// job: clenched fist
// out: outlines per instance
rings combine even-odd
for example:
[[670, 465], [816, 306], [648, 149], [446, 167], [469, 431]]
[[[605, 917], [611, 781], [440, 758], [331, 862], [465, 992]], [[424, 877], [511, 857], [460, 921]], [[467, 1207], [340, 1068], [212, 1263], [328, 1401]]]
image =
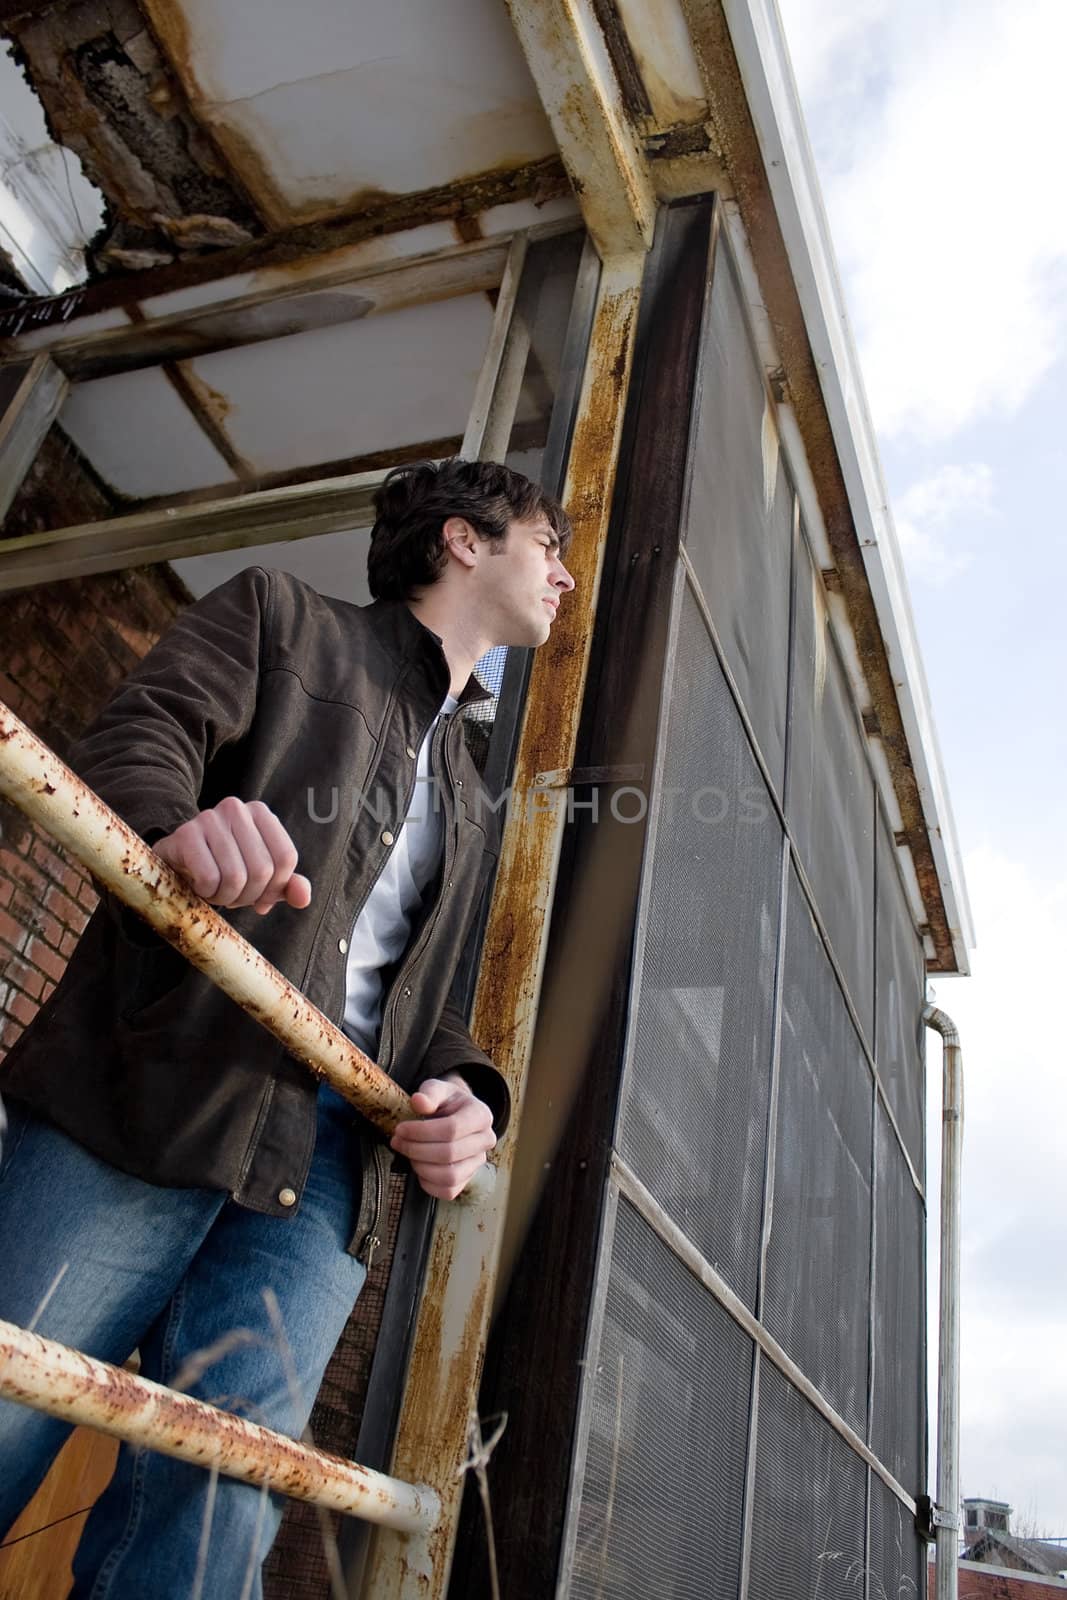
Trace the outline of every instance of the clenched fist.
[[443, 1079], [427, 1079], [411, 1097], [413, 1108], [421, 1119], [399, 1122], [391, 1141], [392, 1148], [408, 1160], [424, 1191], [438, 1199], [455, 1200], [497, 1141], [492, 1128], [492, 1114], [488, 1106], [477, 1099], [458, 1073], [447, 1073]]
[[203, 811], [155, 844], [155, 852], [187, 880], [192, 889], [208, 901], [230, 909], [252, 905], [261, 916], [282, 901], [295, 908], [305, 908], [311, 900], [310, 880], [296, 872], [297, 850], [281, 822], [262, 801], [245, 802], [229, 796], [212, 809]]

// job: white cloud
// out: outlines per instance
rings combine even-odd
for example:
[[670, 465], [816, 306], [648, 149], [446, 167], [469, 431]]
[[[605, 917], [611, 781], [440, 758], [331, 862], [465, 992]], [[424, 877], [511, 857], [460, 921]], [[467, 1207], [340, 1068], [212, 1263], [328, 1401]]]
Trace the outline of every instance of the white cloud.
[[1067, 206], [1062, 205], [1062, 64], [1067, 52], [1067, 8], [1058, 0], [944, 0], [933, 8], [921, 0], [903, 0], [892, 12], [865, 0], [855, 30], [842, 17], [842, 0], [783, 0], [784, 20], [823, 172], [833, 233], [844, 270], [875, 420], [883, 434], [947, 437], [978, 417], [1014, 413], [1067, 345]]
[[933, 473], [911, 485], [895, 502], [895, 526], [909, 577], [941, 585], [956, 576], [971, 563], [973, 548], [961, 534], [961, 523], [988, 518], [993, 510], [993, 473], [987, 463], [944, 464]]

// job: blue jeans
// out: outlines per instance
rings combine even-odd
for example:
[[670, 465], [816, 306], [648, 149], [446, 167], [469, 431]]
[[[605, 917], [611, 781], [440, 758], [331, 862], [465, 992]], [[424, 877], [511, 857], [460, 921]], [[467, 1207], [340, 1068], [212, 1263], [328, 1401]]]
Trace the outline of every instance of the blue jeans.
[[[205, 1352], [201, 1375], [183, 1385], [188, 1392], [295, 1437], [303, 1432], [326, 1365], [365, 1280], [366, 1268], [345, 1251], [355, 1227], [361, 1187], [359, 1154], [350, 1111], [335, 1097], [321, 1096], [314, 1159], [299, 1209], [291, 1217], [270, 1217], [242, 1209], [219, 1191], [157, 1188], [109, 1167], [59, 1132], [11, 1105], [0, 1173], [0, 1317], [38, 1333], [119, 1365], [138, 1347], [143, 1375], [170, 1386], [196, 1352]], [[73, 1598], [99, 1600], [188, 1600], [202, 1571], [201, 1600], [259, 1600], [260, 1567], [277, 1531], [283, 1500], [220, 1477], [211, 1504], [209, 1473], [148, 1450], [122, 1447], [113, 1479], [90, 1514], [75, 1560]], [[0, 1401], [0, 1531], [8, 1528], [38, 1485], [69, 1431], [69, 1425], [17, 1404]], [[280, 1339], [263, 1294], [275, 1295], [285, 1336]]]

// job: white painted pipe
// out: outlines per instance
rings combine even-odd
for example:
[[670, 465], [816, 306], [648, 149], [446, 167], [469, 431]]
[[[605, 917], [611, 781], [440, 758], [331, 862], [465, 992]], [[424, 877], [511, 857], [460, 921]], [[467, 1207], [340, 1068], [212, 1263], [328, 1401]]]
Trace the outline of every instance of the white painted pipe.
[[936, 1488], [934, 1512], [935, 1534], [935, 1600], [956, 1600], [958, 1589], [958, 1558], [960, 1490], [959, 1475], [960, 1351], [960, 1240], [963, 1104], [962, 1055], [957, 1028], [945, 1012], [926, 1004], [922, 1020], [943, 1039], [942, 1147], [941, 1159], [940, 1250]]
[[437, 1494], [427, 1486], [409, 1484], [321, 1451], [231, 1413], [167, 1388], [0, 1320], [0, 1396], [118, 1438], [242, 1481], [407, 1533], [425, 1535], [437, 1524], [440, 1506]]

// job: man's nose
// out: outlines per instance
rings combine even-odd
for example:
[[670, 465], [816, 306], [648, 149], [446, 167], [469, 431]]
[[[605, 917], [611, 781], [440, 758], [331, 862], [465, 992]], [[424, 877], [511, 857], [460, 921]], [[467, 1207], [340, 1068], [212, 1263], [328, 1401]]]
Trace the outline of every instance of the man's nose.
[[561, 561], [557, 561], [556, 568], [552, 581], [558, 588], [566, 592], [573, 591], [575, 587], [575, 580]]

